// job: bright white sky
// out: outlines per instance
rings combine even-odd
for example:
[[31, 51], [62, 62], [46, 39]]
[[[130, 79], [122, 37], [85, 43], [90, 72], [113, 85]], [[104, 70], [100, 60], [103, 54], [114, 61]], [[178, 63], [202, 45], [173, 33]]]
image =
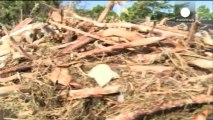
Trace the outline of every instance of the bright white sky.
[[[96, 6], [99, 5], [103, 6], [107, 4], [109, 2], [107, 1], [82, 1], [80, 5], [84, 6], [86, 9], [91, 9]], [[213, 1], [195, 1], [195, 8], [197, 8], [202, 5], [204, 5], [208, 7], [210, 11], [213, 11]], [[129, 1], [124, 3], [123, 3], [122, 7], [128, 8], [128, 7], [132, 6], [134, 2], [137, 2], [135, 1]], [[117, 6], [115, 6], [113, 10], [117, 13], [120, 13], [119, 7]], [[174, 5], [175, 3], [175, 1], [170, 1], [170, 4]], [[65, 1], [63, 2], [67, 2], [69, 1]], [[188, 1], [184, 1], [182, 2], [186, 2]], [[191, 0], [190, 2], [192, 2]]]

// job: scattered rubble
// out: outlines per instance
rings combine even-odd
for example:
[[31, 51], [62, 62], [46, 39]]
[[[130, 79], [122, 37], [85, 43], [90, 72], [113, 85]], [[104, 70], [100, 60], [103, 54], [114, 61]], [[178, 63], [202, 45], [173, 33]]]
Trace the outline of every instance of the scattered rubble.
[[[102, 13], [97, 21], [80, 16], [68, 9], [60, 10], [55, 8], [50, 15], [47, 23], [35, 22], [30, 17], [22, 21], [10, 31], [2, 28], [0, 31], [0, 106], [2, 111], [11, 110], [15, 116], [10, 116], [6, 111], [5, 116], [19, 118], [32, 119], [38, 115], [42, 115], [44, 119], [85, 119], [85, 115], [89, 119], [126, 120], [131, 120], [158, 112], [190, 104], [209, 104], [213, 103], [213, 98], [212, 77], [205, 77], [212, 75], [213, 67], [213, 57], [209, 54], [213, 54], [212, 44], [213, 42], [212, 35], [206, 31], [201, 33], [200, 37], [195, 37], [196, 29], [196, 22], [189, 28], [183, 24], [173, 27], [166, 26], [165, 22], [168, 18], [163, 19], [160, 23], [153, 26], [142, 24], [134, 24], [125, 22], [109, 23], [102, 23], [105, 17]], [[18, 103], [12, 108], [7, 108], [11, 101]], [[21, 114], [21, 111], [30, 113], [29, 115]], [[118, 100], [119, 94], [122, 94], [122, 100]], [[97, 83], [91, 80], [93, 77]], [[194, 120], [199, 120], [195, 117]], [[90, 69], [91, 71], [87, 74]]]

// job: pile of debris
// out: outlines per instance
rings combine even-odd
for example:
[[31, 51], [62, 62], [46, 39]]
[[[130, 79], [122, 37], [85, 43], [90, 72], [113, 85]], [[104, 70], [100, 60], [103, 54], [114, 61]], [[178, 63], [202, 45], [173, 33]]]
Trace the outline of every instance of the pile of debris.
[[[68, 9], [60, 10], [57, 9], [51, 12], [47, 23], [35, 22], [30, 18], [25, 19], [9, 31], [3, 26], [0, 32], [0, 100], [0, 109], [3, 111], [5, 119], [15, 118], [22, 119], [96, 119], [119, 120], [130, 120], [153, 114], [157, 112], [178, 107], [182, 107], [189, 104], [207, 104], [213, 102], [212, 74], [213, 66], [213, 51], [212, 47], [213, 43], [212, 37], [207, 31], [203, 31], [196, 33], [197, 22], [194, 23], [189, 30], [179, 30], [180, 26], [174, 27], [164, 26], [165, 19], [159, 24], [134, 24], [125, 22], [105, 23], [82, 17]], [[211, 108], [207, 105], [205, 112], [210, 112]], [[199, 113], [192, 116], [195, 120]]]

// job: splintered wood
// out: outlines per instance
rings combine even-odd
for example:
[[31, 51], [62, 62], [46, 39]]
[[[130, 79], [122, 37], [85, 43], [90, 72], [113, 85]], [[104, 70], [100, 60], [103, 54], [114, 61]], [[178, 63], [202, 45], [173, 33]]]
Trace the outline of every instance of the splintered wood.
[[8, 86], [0, 87], [0, 98], [2, 94], [3, 95], [4, 95], [8, 93], [14, 91], [22, 90], [26, 89], [24, 90], [29, 89], [29, 87], [24, 85], [11, 85], [13, 86]]
[[120, 86], [116, 85], [118, 86], [110, 86], [102, 88], [101, 87], [91, 88], [87, 88], [79, 90], [70, 90], [69, 93], [69, 98], [67, 99], [77, 99], [89, 97], [91, 96], [104, 95], [110, 94], [117, 93], [119, 92]]
[[213, 96], [199, 95], [201, 96], [196, 96], [190, 99], [186, 99], [180, 100], [170, 101], [167, 103], [165, 103], [151, 110], [146, 110], [144, 109], [132, 112], [126, 113], [121, 114], [113, 118], [109, 118], [106, 120], [133, 120], [137, 118], [139, 116], [151, 114], [161, 110], [165, 110], [169, 108], [181, 107], [185, 104], [194, 104], [199, 103], [197, 104], [204, 103], [208, 103], [213, 102]]
[[[152, 115], [157, 112], [184, 106], [190, 104], [206, 104], [213, 103], [213, 85], [211, 75], [213, 68], [213, 51], [212, 47], [213, 43], [212, 35], [206, 31], [198, 31], [196, 22], [192, 24], [190, 30], [186, 26], [182, 29], [177, 26], [173, 27], [165, 25], [165, 22], [171, 18], [165, 18], [160, 23], [152, 24], [151, 22], [144, 24], [136, 24], [125, 22], [105, 23], [104, 21], [108, 13], [117, 2], [111, 0], [99, 17], [97, 21], [95, 20], [83, 17], [68, 9], [59, 9], [53, 8], [46, 23], [40, 22], [36, 22], [31, 18], [27, 18], [19, 23], [11, 30], [0, 30], [0, 108], [12, 110], [14, 109], [7, 106], [11, 101], [18, 102], [11, 105], [19, 112], [14, 111], [15, 119], [23, 119], [18, 117], [23, 112], [27, 111], [31, 113], [26, 119], [33, 119], [33, 116], [45, 115], [40, 118], [55, 119], [85, 119], [85, 115], [90, 119], [98, 119], [117, 120], [133, 120], [140, 116]], [[199, 115], [194, 115], [194, 120], [198, 120]], [[193, 41], [193, 44], [189, 46], [185, 43]], [[100, 68], [94, 69], [100, 64], [105, 67]], [[208, 116], [205, 110], [205, 114], [204, 119]]]

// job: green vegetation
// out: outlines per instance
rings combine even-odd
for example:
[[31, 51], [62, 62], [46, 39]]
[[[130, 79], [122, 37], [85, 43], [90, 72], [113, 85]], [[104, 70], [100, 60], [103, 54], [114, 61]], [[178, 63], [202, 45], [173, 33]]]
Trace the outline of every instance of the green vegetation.
[[180, 15], [179, 12], [181, 9], [181, 8], [186, 7], [187, 7], [189, 3], [186, 2], [186, 3], [175, 4], [173, 7], [174, 9], [174, 16], [179, 17], [181, 17], [177, 15]]
[[[172, 5], [167, 1], [136, 1], [131, 7], [127, 8], [127, 12], [123, 12], [119, 15], [118, 15], [114, 12], [113, 11], [108, 14], [107, 18], [111, 19], [112, 18], [116, 18], [130, 22], [140, 22], [148, 16], [152, 18], [151, 19], [159, 21], [160, 20], [165, 17], [173, 18], [178, 16], [179, 14], [180, 8], [188, 6], [188, 2], [184, 3]], [[80, 15], [90, 17], [94, 19], [97, 19], [101, 12], [104, 8], [104, 6], [97, 5], [99, 6], [95, 6], [92, 10], [87, 10], [82, 7], [75, 7], [75, 11]], [[211, 16], [209, 10], [204, 6], [205, 7], [200, 10], [203, 11], [205, 11], [206, 14], [201, 13], [202, 15], [200, 16], [207, 16], [202, 18], [210, 17]], [[210, 19], [212, 18], [207, 18]], [[122, 7], [121, 5], [120, 7]], [[207, 14], [208, 12], [208, 16]]]
[[200, 17], [200, 19], [205, 20], [213, 20], [213, 12], [209, 12], [211, 11], [204, 5], [200, 6], [199, 6], [197, 10], [198, 13]]
[[[48, 6], [50, 6], [58, 8], [61, 2], [62, 1], [0, 1], [0, 10], [1, 8], [0, 17], [0, 23], [2, 23], [6, 25], [14, 25], [20, 21], [21, 20], [27, 17], [32, 17], [35, 19], [33, 20], [41, 21], [45, 21], [48, 16], [48, 12], [49, 8]], [[147, 16], [148, 16], [155, 20], [159, 20], [163, 18], [164, 17], [174, 18], [180, 8], [189, 5], [186, 3], [179, 4], [173, 5], [169, 4], [169, 2], [165, 1], [136, 1], [131, 7], [127, 8], [127, 12], [124, 12], [119, 15], [118, 15], [113, 11], [112, 11], [107, 15], [106, 20], [107, 21], [114, 18], [131, 22], [139, 22], [143, 20]], [[95, 19], [99, 18], [98, 17], [104, 9], [105, 6], [99, 6], [101, 5], [96, 6], [90, 10], [85, 9], [85, 7], [80, 6], [81, 1], [72, 1], [65, 6], [70, 7], [75, 10], [77, 14]], [[206, 20], [212, 20], [213, 18], [213, 12], [210, 12], [210, 11], [206, 6], [202, 5], [197, 10], [198, 13], [201, 19]]]
[[0, 23], [2, 23], [8, 25], [13, 25], [20, 21], [21, 20], [27, 17], [32, 17], [36, 20], [41, 21], [47, 20], [46, 19], [48, 16], [48, 7], [44, 4], [49, 5], [55, 7], [59, 7], [60, 3], [60, 1], [0, 1], [0, 10], [1, 8], [0, 17]]
[[[104, 9], [104, 6], [103, 6], [97, 5], [99, 6], [95, 6], [92, 10], [86, 10], [81, 8], [74, 10], [78, 13], [77, 14], [84, 16], [90, 17], [94, 19], [97, 19], [101, 13]], [[114, 18], [118, 18], [118, 15], [113, 11], [109, 12], [109, 13], [106, 18], [107, 21]]]
[[160, 10], [171, 9], [172, 6], [167, 2], [163, 1], [158, 2], [150, 1], [137, 1], [139, 2], [135, 2], [132, 7], [128, 8], [128, 14], [124, 13], [121, 14], [121, 19], [128, 21], [132, 21], [132, 20], [136, 21], [140, 21], [146, 17], [147, 16], [152, 17], [154, 19], [158, 20], [162, 18], [162, 17], [166, 17], [167, 15], [168, 14], [163, 14], [165, 13]]

